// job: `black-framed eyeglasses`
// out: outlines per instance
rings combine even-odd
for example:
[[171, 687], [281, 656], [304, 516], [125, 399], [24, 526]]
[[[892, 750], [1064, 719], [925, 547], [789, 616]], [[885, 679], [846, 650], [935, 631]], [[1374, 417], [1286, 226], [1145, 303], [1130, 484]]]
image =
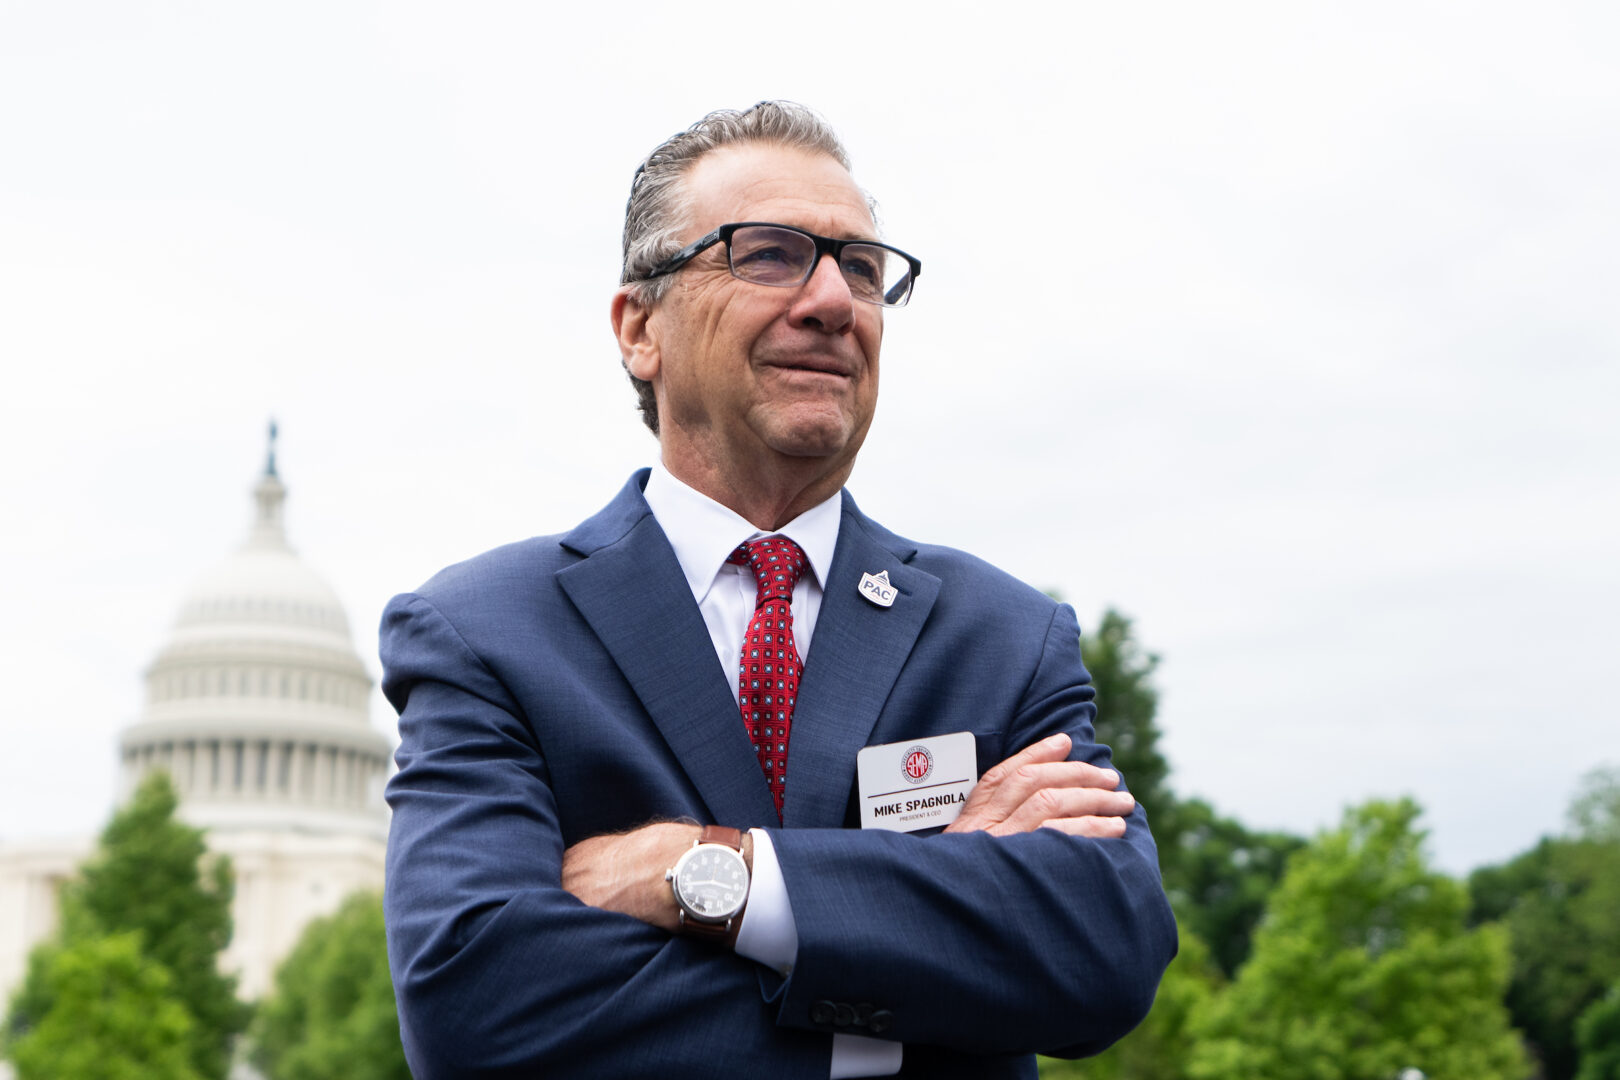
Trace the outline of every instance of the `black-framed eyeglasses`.
[[723, 225], [657, 265], [643, 281], [674, 273], [703, 251], [719, 243], [727, 244], [729, 272], [739, 280], [774, 287], [797, 287], [809, 280], [823, 256], [831, 253], [855, 299], [889, 308], [906, 305], [921, 269], [920, 261], [896, 248], [873, 241], [833, 239], [790, 226], [764, 222], [740, 222]]

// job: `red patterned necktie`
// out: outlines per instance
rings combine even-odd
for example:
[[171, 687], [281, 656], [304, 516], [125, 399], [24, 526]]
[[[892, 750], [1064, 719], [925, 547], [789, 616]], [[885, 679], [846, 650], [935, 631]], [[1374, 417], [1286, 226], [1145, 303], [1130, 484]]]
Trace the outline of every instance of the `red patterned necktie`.
[[804, 552], [794, 541], [780, 535], [748, 541], [734, 551], [727, 562], [751, 567], [757, 586], [756, 607], [744, 635], [739, 674], [739, 700], [741, 715], [764, 771], [780, 821], [785, 789], [785, 770], [792, 718], [803, 666], [794, 643], [791, 604], [794, 586], [808, 565]]

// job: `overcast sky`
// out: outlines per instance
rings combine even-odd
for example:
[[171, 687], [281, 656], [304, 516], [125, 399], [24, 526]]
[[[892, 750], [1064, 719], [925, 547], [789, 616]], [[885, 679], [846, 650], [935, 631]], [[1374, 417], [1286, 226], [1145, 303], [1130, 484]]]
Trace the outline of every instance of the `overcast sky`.
[[904, 535], [966, 548], [1073, 602], [1085, 627], [1116, 605], [1161, 656], [1162, 721], [1173, 786], [1253, 825], [1312, 832], [1364, 798], [1413, 794], [1424, 806], [1438, 863], [1454, 873], [1511, 856], [1558, 827], [1579, 774], [1620, 757], [1614, 678], [1620, 665], [1620, 11], [1610, 4], [666, 4], [374, 3], [0, 3], [0, 566], [0, 672], [5, 688], [0, 837], [94, 832], [111, 809], [116, 732], [140, 714], [143, 676], [191, 583], [244, 539], [269, 416], [279, 419], [292, 542], [337, 588], [374, 673], [376, 620], [388, 596], [487, 546], [574, 525], [653, 456], [607, 328], [623, 203], [639, 157], [710, 109], [784, 96], [814, 105], [841, 130], [891, 240], [925, 262], [912, 306], [888, 316], [881, 407], [851, 488], [864, 509]]

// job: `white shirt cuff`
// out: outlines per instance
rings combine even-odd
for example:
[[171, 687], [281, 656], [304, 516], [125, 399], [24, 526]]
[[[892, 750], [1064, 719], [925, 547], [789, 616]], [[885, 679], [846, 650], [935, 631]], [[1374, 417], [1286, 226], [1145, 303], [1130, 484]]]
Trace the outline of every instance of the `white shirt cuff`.
[[897, 1074], [901, 1069], [904, 1044], [849, 1034], [834, 1034], [830, 1074], [830, 1080], [844, 1080], [848, 1078], [881, 1076]]
[[753, 840], [753, 860], [749, 897], [735, 944], [736, 953], [773, 969], [785, 976], [791, 972], [797, 950], [796, 926], [780, 869], [769, 834], [760, 829], [750, 829]]

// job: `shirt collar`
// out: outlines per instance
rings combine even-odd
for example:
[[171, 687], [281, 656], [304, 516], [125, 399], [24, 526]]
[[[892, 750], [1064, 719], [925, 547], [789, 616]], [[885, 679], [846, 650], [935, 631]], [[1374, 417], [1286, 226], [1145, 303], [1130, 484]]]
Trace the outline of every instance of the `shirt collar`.
[[682, 482], [660, 464], [654, 464], [644, 490], [646, 501], [671, 544], [694, 598], [701, 603], [716, 579], [727, 558], [738, 545], [757, 536], [784, 535], [795, 541], [804, 551], [819, 585], [826, 583], [841, 521], [841, 498], [837, 492], [772, 533], [764, 533], [735, 512]]

